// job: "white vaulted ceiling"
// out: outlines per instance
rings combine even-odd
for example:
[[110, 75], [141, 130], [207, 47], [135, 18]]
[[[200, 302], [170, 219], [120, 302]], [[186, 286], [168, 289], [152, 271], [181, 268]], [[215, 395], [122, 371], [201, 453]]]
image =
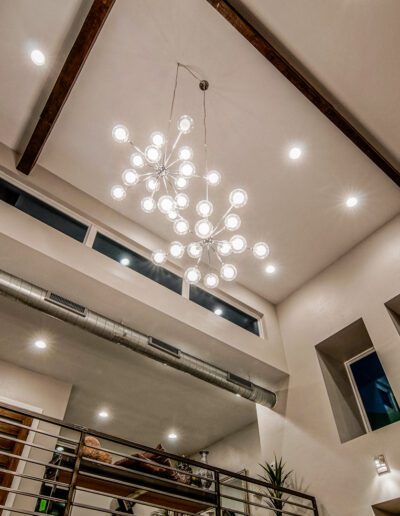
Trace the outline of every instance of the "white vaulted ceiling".
[[[225, 202], [231, 187], [242, 186], [249, 192], [249, 203], [243, 211], [243, 231], [249, 241], [266, 240], [271, 246], [271, 261], [277, 265], [276, 275], [265, 275], [263, 264], [250, 257], [240, 257], [239, 282], [273, 302], [280, 301], [400, 211], [400, 190], [269, 63], [223, 18], [204, 0], [117, 0], [39, 159], [39, 163], [72, 184], [128, 216], [149, 230], [168, 240], [174, 236], [171, 229], [160, 216], [145, 215], [138, 207], [141, 195], [130, 192], [125, 203], [116, 203], [110, 199], [110, 186], [120, 181], [120, 172], [128, 165], [129, 149], [117, 145], [111, 138], [111, 128], [120, 121], [129, 127], [139, 145], [144, 146], [152, 130], [166, 130], [176, 62], [187, 63], [209, 81], [208, 114], [209, 164], [223, 172], [223, 182], [215, 199]], [[14, 29], [1, 32], [2, 45], [15, 51], [4, 53], [1, 68], [8, 81], [0, 82], [0, 135], [3, 142], [21, 151], [28, 121], [50, 73], [60, 68], [60, 57], [68, 46], [66, 35], [82, 23], [88, 4], [43, 2], [24, 0], [5, 0], [0, 7], [1, 23]], [[390, 67], [379, 67], [380, 80], [367, 87], [364, 69], [351, 67], [348, 54], [360, 51], [361, 25], [352, 37], [348, 26], [346, 48], [332, 36], [342, 29], [337, 22], [328, 41], [323, 38], [323, 25], [328, 24], [326, 11], [321, 8], [311, 17], [306, 14], [312, 3], [306, 1], [303, 14], [291, 12], [287, 2], [248, 1], [246, 6], [265, 23], [268, 3], [272, 6], [271, 27], [296, 51], [298, 43], [299, 57], [314, 65], [321, 81], [325, 80], [343, 94], [342, 102], [359, 116], [395, 153], [397, 136], [394, 103], [397, 97], [386, 84]], [[200, 92], [190, 76], [183, 74], [177, 95], [177, 115], [189, 112], [196, 120], [196, 132], [188, 141], [193, 142], [198, 168], [202, 165]], [[53, 57], [46, 68], [35, 69], [24, 53], [26, 41], [35, 37]], [[343, 76], [351, 69], [353, 76], [339, 78], [340, 63], [332, 63], [332, 53], [321, 57], [322, 49], [328, 44], [344, 57]], [[392, 36], [392, 29], [385, 31], [384, 17], [395, 17], [390, 9], [384, 9], [376, 28], [383, 43]], [[370, 25], [375, 12], [370, 6], [383, 3], [371, 0], [366, 7], [357, 4]], [[348, 195], [359, 195], [360, 204], [355, 210], [347, 210], [343, 203]], [[296, 161], [289, 160], [287, 154], [292, 144], [303, 147], [302, 157]], [[359, 54], [373, 69], [378, 56]], [[300, 18], [304, 31], [290, 29]], [[381, 83], [383, 90], [374, 113], [375, 100]], [[312, 39], [314, 27], [322, 43]], [[388, 116], [377, 117], [378, 110]]]

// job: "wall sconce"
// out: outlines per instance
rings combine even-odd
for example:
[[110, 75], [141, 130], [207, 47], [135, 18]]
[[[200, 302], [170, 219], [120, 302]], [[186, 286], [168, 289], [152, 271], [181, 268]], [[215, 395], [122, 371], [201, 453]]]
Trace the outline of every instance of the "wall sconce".
[[375, 457], [374, 460], [377, 473], [380, 475], [390, 472], [390, 469], [383, 454], [382, 454]]

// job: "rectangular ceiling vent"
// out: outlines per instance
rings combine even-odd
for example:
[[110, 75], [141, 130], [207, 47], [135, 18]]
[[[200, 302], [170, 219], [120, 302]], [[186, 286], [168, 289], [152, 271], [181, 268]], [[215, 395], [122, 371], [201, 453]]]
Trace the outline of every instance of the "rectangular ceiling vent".
[[61, 307], [81, 316], [86, 318], [87, 312], [87, 308], [85, 307], [51, 292], [48, 292], [45, 298], [45, 300], [51, 303]]
[[159, 340], [152, 337], [150, 337], [149, 340], [149, 345], [162, 351], [178, 358], [180, 358], [180, 350], [177, 348], [171, 345]]
[[227, 380], [237, 385], [242, 386], [248, 388], [252, 388], [252, 382], [244, 379], [232, 373], [228, 372], [227, 375]]

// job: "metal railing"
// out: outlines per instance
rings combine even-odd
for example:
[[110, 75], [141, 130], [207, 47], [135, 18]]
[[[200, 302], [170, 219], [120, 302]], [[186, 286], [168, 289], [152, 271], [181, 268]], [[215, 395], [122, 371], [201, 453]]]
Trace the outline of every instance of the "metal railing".
[[[264, 515], [319, 516], [315, 497], [292, 489], [276, 487], [261, 480], [205, 464], [201, 462], [76, 425], [68, 424], [53, 418], [0, 403], [0, 408], [30, 417], [39, 422], [38, 427], [28, 426], [0, 415], [0, 491], [7, 494], [5, 502], [0, 505], [0, 514], [22, 514], [36, 516], [47, 514], [69, 516], [91, 514], [106, 514], [118, 516], [133, 514], [134, 507], [154, 508], [158, 516], [167, 516], [173, 513], [208, 516], [259, 516]], [[8, 425], [30, 431], [27, 440], [22, 440], [4, 431]], [[1, 447], [1, 442], [20, 444], [28, 453], [16, 454]], [[102, 442], [100, 447], [87, 441], [88, 436], [94, 437]], [[8, 487], [1, 479], [7, 477], [13, 480]], [[102, 461], [97, 457], [102, 452]], [[97, 458], [89, 456], [94, 452]]]

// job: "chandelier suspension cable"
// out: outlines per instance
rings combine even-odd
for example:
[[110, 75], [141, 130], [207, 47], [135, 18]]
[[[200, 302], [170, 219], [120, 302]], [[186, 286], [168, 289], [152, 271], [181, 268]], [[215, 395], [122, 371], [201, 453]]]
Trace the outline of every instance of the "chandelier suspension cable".
[[[207, 121], [206, 100], [206, 93], [207, 89], [203, 89], [203, 116], [204, 138], [204, 143], [205, 165], [205, 175], [207, 175], [208, 171], [208, 155], [207, 134]], [[208, 202], [209, 198], [209, 187], [208, 182], [205, 183], [206, 187], [206, 199]]]

